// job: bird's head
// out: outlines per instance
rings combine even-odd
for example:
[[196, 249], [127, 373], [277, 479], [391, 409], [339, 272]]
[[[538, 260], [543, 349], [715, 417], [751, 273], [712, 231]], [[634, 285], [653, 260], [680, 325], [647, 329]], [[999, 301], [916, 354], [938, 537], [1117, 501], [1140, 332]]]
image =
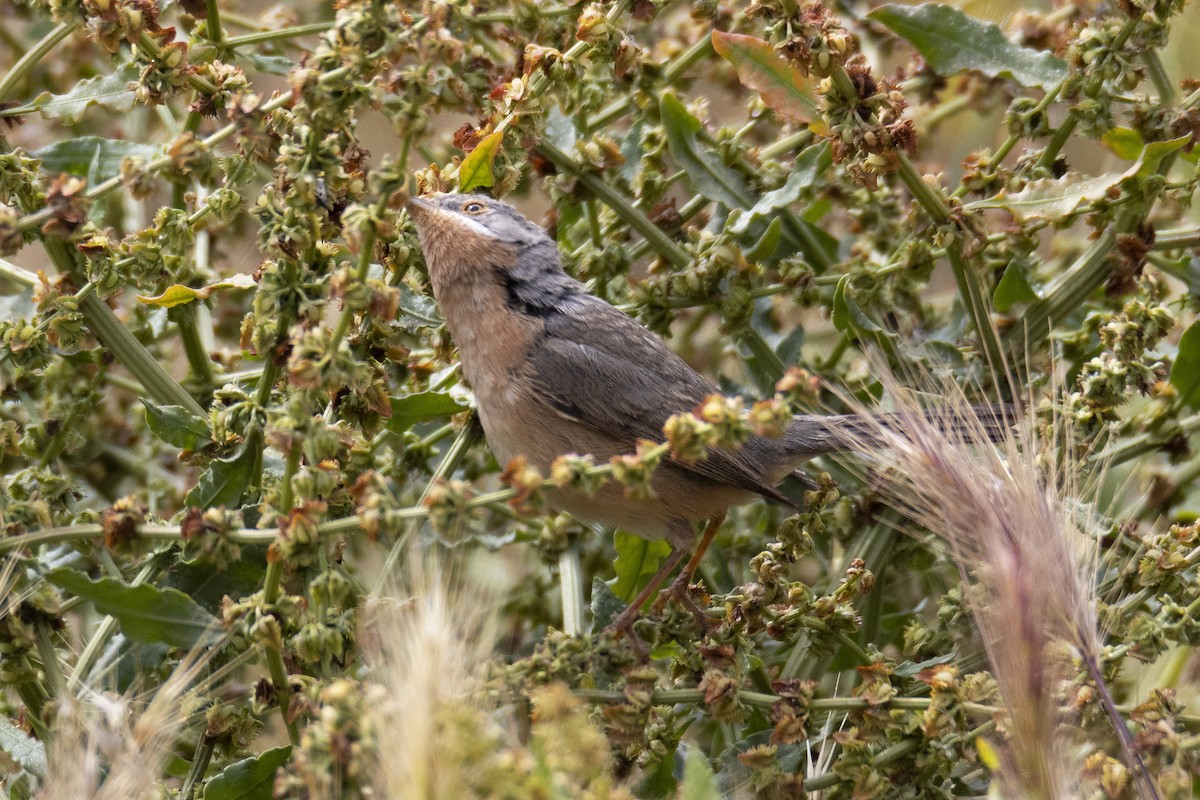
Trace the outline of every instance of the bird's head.
[[457, 273], [462, 269], [508, 268], [522, 249], [528, 245], [548, 239], [546, 232], [508, 204], [480, 194], [437, 194], [410, 198], [407, 207], [416, 225], [423, 250], [431, 272], [446, 271]]

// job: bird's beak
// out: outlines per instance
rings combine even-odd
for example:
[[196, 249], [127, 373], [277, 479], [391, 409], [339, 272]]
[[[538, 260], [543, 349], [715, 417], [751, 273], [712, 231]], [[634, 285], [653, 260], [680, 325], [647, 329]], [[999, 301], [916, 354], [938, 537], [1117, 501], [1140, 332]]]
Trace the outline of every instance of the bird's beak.
[[418, 197], [409, 196], [405, 201], [405, 206], [412, 216], [417, 217], [435, 211], [437, 207], [432, 203], [425, 199]]

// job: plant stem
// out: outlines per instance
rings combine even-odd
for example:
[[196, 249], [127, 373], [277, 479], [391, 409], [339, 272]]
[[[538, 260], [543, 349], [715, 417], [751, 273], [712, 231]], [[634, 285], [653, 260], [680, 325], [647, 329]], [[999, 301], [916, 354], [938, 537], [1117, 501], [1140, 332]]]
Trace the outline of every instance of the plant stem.
[[226, 47], [234, 49], [251, 45], [324, 33], [332, 27], [332, 21], [327, 21], [273, 30], [263, 31], [225, 39], [224, 43]]
[[679, 269], [686, 268], [691, 262], [690, 256], [664, 232], [623, 196], [594, 174], [586, 172], [567, 154], [548, 140], [544, 140], [535, 147], [539, 152], [555, 164], [559, 169], [575, 174], [578, 181], [596, 197], [610, 207], [623, 221], [636, 230], [665, 261]]
[[[124, 177], [116, 175], [90, 188], [85, 195], [89, 200], [94, 200], [124, 186]], [[16, 227], [20, 230], [27, 230], [44, 222], [52, 216], [52, 212], [49, 208], [27, 213], [18, 220]], [[236, 133], [239, 125], [230, 123], [201, 140], [198, 144], [204, 148], [210, 148]], [[268, 101], [259, 109], [259, 113], [266, 114], [291, 102], [292, 98], [290, 94], [279, 94]], [[171, 165], [174, 161], [170, 155], [163, 155], [148, 162], [144, 167], [147, 173], [153, 173]]]
[[18, 60], [0, 81], [0, 101], [6, 99], [34, 66], [44, 57], [54, 50], [58, 44], [75, 30], [76, 24], [72, 22], [65, 22], [59, 24], [40, 40]]
[[218, 0], [206, 0], [206, 21], [205, 32], [210, 41], [219, 46], [222, 42], [224, 33], [222, 29], [219, 5]]
[[563, 631], [568, 636], [577, 636], [582, 633], [585, 604], [583, 594], [583, 580], [579, 546], [573, 537], [559, 558], [560, 585], [563, 611]]
[[[271, 679], [275, 689], [279, 708], [292, 745], [299, 745], [298, 727], [288, 714], [291, 692], [285, 665], [282, 659], [282, 652], [271, 647], [265, 647], [264, 654]], [[288, 453], [283, 474], [280, 479], [280, 512], [286, 516], [292, 509], [294, 498], [291, 484], [300, 462], [301, 450], [298, 444], [294, 444]], [[262, 592], [263, 604], [268, 607], [274, 604], [279, 597], [284, 559], [277, 559], [268, 562]]]
[[[991, 369], [1000, 369], [1006, 361], [989, 314], [989, 306], [975, 271], [964, 256], [960, 236], [966, 231], [955, 230], [956, 236], [946, 250], [961, 299], [969, 312], [986, 359]], [[927, 184], [903, 151], [896, 151], [899, 166], [896, 175], [906, 186], [919, 204], [939, 227], [953, 224], [950, 208], [940, 192]], [[832, 75], [837, 92], [848, 102], [858, 101], [858, 92], [844, 67], [838, 67]]]
[[1142, 55], [1142, 59], [1146, 66], [1148, 74], [1158, 94], [1158, 103], [1165, 106], [1173, 104], [1177, 100], [1175, 87], [1168, 76], [1157, 50], [1146, 50]]
[[207, 770], [214, 752], [215, 744], [208, 736], [202, 734], [189, 770], [179, 794], [180, 800], [193, 800], [196, 789]]

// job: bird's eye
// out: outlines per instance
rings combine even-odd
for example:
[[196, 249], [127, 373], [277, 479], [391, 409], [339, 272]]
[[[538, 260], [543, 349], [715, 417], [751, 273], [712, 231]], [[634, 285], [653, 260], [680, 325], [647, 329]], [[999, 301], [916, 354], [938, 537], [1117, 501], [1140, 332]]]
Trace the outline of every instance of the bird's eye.
[[477, 201], [470, 201], [462, 204], [462, 211], [467, 214], [476, 215], [483, 213], [486, 209], [485, 204]]

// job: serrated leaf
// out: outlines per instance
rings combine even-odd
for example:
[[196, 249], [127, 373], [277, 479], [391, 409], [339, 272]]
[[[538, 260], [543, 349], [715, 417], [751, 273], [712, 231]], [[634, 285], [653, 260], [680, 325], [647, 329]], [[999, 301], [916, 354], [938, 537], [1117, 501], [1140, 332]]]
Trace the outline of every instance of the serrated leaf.
[[822, 134], [828, 131], [819, 110], [815, 93], [808, 79], [798, 69], [777, 53], [772, 45], [763, 39], [748, 35], [713, 31], [712, 40], [714, 51], [735, 67], [740, 83], [758, 93], [769, 108], [796, 121], [809, 123], [812, 129]]
[[118, 174], [123, 160], [127, 157], [150, 159], [157, 155], [160, 150], [159, 146], [95, 136], [83, 136], [72, 139], [65, 139], [39, 149], [31, 154], [42, 161], [41, 169], [48, 174], [66, 173], [88, 179], [92, 182], [104, 181]]
[[1127, 178], [1148, 176], [1159, 170], [1162, 160], [1175, 153], [1190, 141], [1190, 136], [1182, 136], [1175, 139], [1149, 143], [1144, 146], [1136, 163], [1122, 173], [1108, 173], [1087, 178], [1078, 173], [1069, 173], [1062, 178], [1031, 181], [1021, 191], [1008, 195], [1003, 193], [992, 198], [967, 204], [968, 209], [1003, 208], [1010, 211], [1019, 219], [1058, 219], [1072, 213], [1082, 204], [1100, 199]]
[[195, 416], [184, 407], [172, 405], [160, 406], [146, 398], [140, 398], [146, 410], [146, 425], [157, 438], [175, 447], [185, 450], [197, 450], [211, 441], [211, 435], [206, 421]]
[[391, 399], [391, 416], [386, 427], [394, 433], [402, 433], [416, 423], [447, 416], [467, 410], [468, 406], [462, 404], [446, 392], [425, 391]]
[[662, 540], [648, 540], [634, 534], [618, 530], [613, 538], [617, 555], [614, 564], [616, 576], [611, 585], [614, 595], [627, 603], [633, 600], [639, 591], [645, 587], [660, 565], [671, 551], [670, 545]]
[[1062, 178], [1031, 181], [1021, 191], [1011, 194], [1002, 194], [993, 198], [968, 204], [967, 208], [1002, 208], [1012, 212], [1017, 219], [1056, 219], [1064, 217], [1075, 211], [1081, 204], [1094, 201], [1103, 197], [1126, 177], [1126, 173], [1106, 173], [1089, 178], [1079, 173], [1069, 173]]
[[933, 3], [926, 3], [916, 6], [885, 5], [870, 12], [868, 16], [884, 25], [914, 46], [934, 72], [945, 77], [964, 70], [976, 71], [990, 77], [1008, 77], [1027, 87], [1048, 88], [1062, 81], [1068, 74], [1067, 63], [1049, 53], [1017, 45], [1008, 38], [997, 25], [976, 19], [951, 6]]
[[671, 92], [665, 92], [660, 101], [660, 116], [665, 129], [672, 158], [686, 173], [693, 188], [707, 199], [721, 203], [729, 208], [749, 208], [752, 204], [752, 198], [743, 179], [733, 170], [726, 165], [699, 143], [698, 134], [702, 129], [700, 121], [688, 112], [681, 102]]
[[190, 647], [214, 637], [219, 629], [219, 621], [187, 596], [175, 589], [163, 589], [147, 584], [129, 586], [114, 578], [91, 579], [81, 572], [68, 568], [58, 568], [47, 574], [47, 580], [74, 595], [90, 601], [98, 612], [115, 618], [128, 638], [141, 643], [163, 643], [177, 647]]
[[493, 164], [496, 156], [500, 151], [503, 139], [503, 132], [497, 131], [485, 136], [471, 152], [466, 155], [460, 164], [458, 174], [460, 192], [470, 192], [478, 188], [486, 188], [494, 185]]
[[130, 85], [138, 80], [141, 69], [131, 62], [122, 65], [110, 75], [96, 77], [79, 82], [67, 93], [60, 95], [42, 93], [30, 105], [47, 118], [59, 120], [66, 124], [74, 124], [80, 120], [88, 107], [95, 104], [117, 113], [125, 113], [131, 110], [135, 102], [135, 94]]
[[223, 459], [216, 459], [211, 462], [185, 498], [185, 505], [205, 509], [221, 506], [237, 508], [251, 481], [256, 475], [261, 456], [256, 447], [250, 447], [250, 440], [236, 455]]
[[992, 300], [996, 311], [1005, 313], [1016, 304], [1034, 302], [1039, 297], [1029, 283], [1022, 269], [1017, 261], [1012, 261], [1007, 266], [994, 291]]
[[716, 781], [716, 777], [705, 756], [699, 748], [689, 748], [684, 765], [683, 776], [680, 788], [680, 800], [721, 800], [722, 796]]
[[228, 766], [204, 785], [203, 797], [207, 800], [272, 800], [276, 772], [287, 763], [291, 752], [291, 746], [282, 746], [265, 751], [257, 756], [241, 760]]
[[1192, 409], [1200, 409], [1200, 322], [1194, 322], [1185, 331], [1180, 340], [1177, 354], [1172, 364], [1169, 380], [1178, 393], [1182, 402]]
[[27, 772], [31, 775], [38, 778], [44, 778], [46, 774], [46, 760], [45, 745], [41, 742], [32, 738], [6, 718], [2, 718], [0, 722], [0, 749], [18, 763]]
[[199, 300], [207, 299], [215, 291], [222, 289], [250, 289], [256, 286], [253, 277], [247, 274], [237, 274], [230, 277], [202, 287], [194, 288], [179, 284], [171, 285], [158, 296], [137, 296], [138, 300], [145, 304], [166, 308], [170, 308]]

